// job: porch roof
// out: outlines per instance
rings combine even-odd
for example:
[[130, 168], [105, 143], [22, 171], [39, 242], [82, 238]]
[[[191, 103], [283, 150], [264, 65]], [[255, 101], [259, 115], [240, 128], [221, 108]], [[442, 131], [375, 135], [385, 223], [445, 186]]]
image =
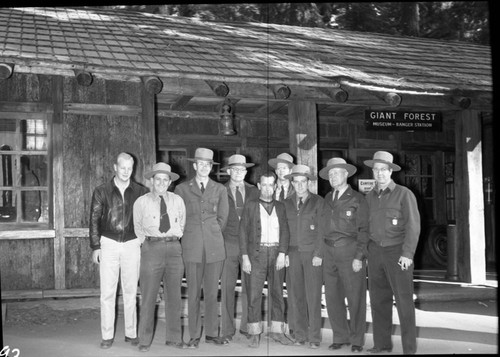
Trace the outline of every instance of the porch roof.
[[319, 28], [296, 27], [263, 23], [238, 23], [202, 21], [190, 18], [124, 11], [82, 8], [0, 8], [0, 62], [15, 64], [20, 71], [27, 71], [39, 68], [56, 73], [64, 73], [79, 69], [119, 76], [154, 76], [263, 84], [298, 84], [317, 87], [339, 87], [343, 85], [361, 85], [368, 89], [372, 86], [398, 90], [450, 93], [492, 92], [492, 68], [490, 47], [466, 43]]

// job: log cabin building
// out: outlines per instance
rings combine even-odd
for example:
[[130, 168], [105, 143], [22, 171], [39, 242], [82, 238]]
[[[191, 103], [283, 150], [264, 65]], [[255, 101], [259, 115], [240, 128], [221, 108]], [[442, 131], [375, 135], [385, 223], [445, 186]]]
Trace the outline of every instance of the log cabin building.
[[[490, 47], [473, 44], [327, 29], [285, 26], [261, 23], [229, 23], [201, 21], [190, 18], [84, 8], [0, 8], [0, 260], [2, 296], [58, 296], [86, 294], [99, 289], [98, 267], [91, 262], [88, 232], [92, 189], [113, 177], [112, 165], [118, 152], [127, 151], [136, 158], [135, 180], [145, 184], [143, 173], [157, 161], [167, 161], [184, 180], [194, 173], [188, 161], [198, 146], [212, 148], [222, 167], [231, 154], [240, 153], [256, 165], [246, 178], [254, 184], [259, 174], [268, 169], [267, 160], [282, 152], [290, 152], [298, 163], [310, 165], [316, 173], [331, 157], [340, 155], [359, 169], [349, 183], [361, 191], [371, 184], [371, 171], [362, 163], [378, 150], [389, 150], [404, 169], [392, 178], [411, 188], [418, 198], [423, 220], [416, 266], [450, 267], [449, 256], [453, 254], [455, 279], [466, 282], [484, 282], [487, 267], [495, 263], [492, 108], [492, 67]], [[326, 181], [318, 180], [311, 188], [323, 196], [330, 188]], [[213, 178], [223, 183], [228, 177], [214, 168]]]

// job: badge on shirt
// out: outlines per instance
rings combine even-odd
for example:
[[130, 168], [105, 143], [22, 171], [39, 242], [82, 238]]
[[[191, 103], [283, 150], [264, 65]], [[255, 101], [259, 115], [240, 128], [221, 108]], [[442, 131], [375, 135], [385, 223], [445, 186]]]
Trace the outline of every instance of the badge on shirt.
[[393, 218], [392, 220], [392, 224], [395, 225], [399, 224], [398, 223], [398, 222], [397, 218]]
[[315, 230], [315, 225], [311, 224], [310, 226], [310, 230]]
[[351, 217], [352, 213], [349, 209], [347, 212], [346, 210], [346, 215], [347, 217]]

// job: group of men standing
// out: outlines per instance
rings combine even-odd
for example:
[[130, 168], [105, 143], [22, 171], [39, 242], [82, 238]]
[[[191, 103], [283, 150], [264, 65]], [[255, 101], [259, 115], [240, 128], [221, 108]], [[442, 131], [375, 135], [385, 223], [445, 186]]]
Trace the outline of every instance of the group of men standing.
[[[321, 340], [321, 300], [323, 283], [328, 314], [333, 333], [333, 342], [328, 349], [337, 350], [350, 345], [352, 352], [362, 352], [365, 340], [366, 320], [367, 264], [368, 259], [368, 280], [373, 322], [374, 347], [367, 351], [374, 353], [392, 352], [392, 305], [394, 296], [401, 324], [403, 354], [416, 353], [416, 330], [413, 297], [413, 259], [420, 231], [420, 219], [415, 197], [407, 188], [394, 183], [390, 174], [400, 169], [389, 152], [379, 151], [364, 164], [372, 168], [376, 186], [366, 196], [354, 190], [346, 181], [356, 172], [356, 167], [339, 158], [333, 158], [318, 172], [321, 178], [329, 181], [332, 189], [324, 198], [310, 191], [310, 182], [316, 179], [308, 166], [294, 163], [291, 155], [283, 153], [267, 162], [273, 170], [260, 175], [256, 187], [244, 181], [248, 168], [254, 166], [241, 154], [232, 155], [222, 170], [228, 172], [229, 180], [224, 186], [208, 178], [214, 163], [212, 150], [198, 147], [192, 159], [195, 177], [178, 185], [172, 193], [167, 189], [178, 177], [167, 163], [157, 163], [144, 175], [151, 185], [151, 192], [131, 181], [133, 159], [129, 154], [121, 153], [114, 164], [115, 176], [111, 181], [96, 188], [92, 198], [90, 234], [94, 262], [100, 263], [101, 293], [101, 348], [110, 348], [114, 340], [114, 308], [119, 271], [124, 301], [125, 340], [145, 352], [149, 350], [153, 337], [156, 299], [162, 280], [166, 296], [167, 346], [197, 349], [203, 332], [206, 344], [228, 345], [236, 333], [235, 310], [235, 291], [240, 268], [242, 308], [239, 332], [247, 337], [249, 347], [259, 348], [262, 331], [262, 293], [266, 280], [268, 291], [268, 337], [282, 344], [319, 348]], [[184, 344], [181, 327], [181, 284], [184, 274], [187, 282], [189, 341]], [[141, 289], [141, 304], [138, 334], [135, 301], [138, 281]], [[288, 307], [285, 314], [283, 281], [286, 281]], [[219, 282], [221, 287], [220, 330], [218, 300]], [[200, 309], [202, 292], [204, 305], [203, 320]]]

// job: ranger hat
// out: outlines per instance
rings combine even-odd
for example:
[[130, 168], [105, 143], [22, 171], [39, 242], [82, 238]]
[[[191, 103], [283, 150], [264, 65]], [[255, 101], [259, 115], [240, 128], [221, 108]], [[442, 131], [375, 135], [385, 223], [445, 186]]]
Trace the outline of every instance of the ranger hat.
[[308, 178], [309, 180], [313, 180], [316, 178], [311, 174], [311, 170], [310, 167], [306, 165], [299, 164], [292, 167], [291, 172], [290, 174], [284, 176], [285, 178], [290, 180], [295, 176], [304, 176]]
[[160, 173], [167, 174], [170, 178], [172, 181], [176, 181], [179, 177], [179, 175], [175, 173], [171, 172], [171, 166], [163, 162], [159, 162], [154, 165], [153, 166], [152, 170], [149, 171], [144, 174], [144, 177], [147, 179], [154, 177], [154, 175]]
[[320, 170], [319, 175], [322, 179], [329, 180], [329, 171], [334, 168], [342, 168], [348, 171], [348, 177], [352, 176], [357, 170], [357, 168], [351, 164], [347, 164], [345, 160], [343, 158], [335, 157], [330, 159], [329, 159], [327, 163], [327, 166]]
[[234, 166], [243, 166], [246, 168], [254, 166], [255, 164], [246, 162], [246, 157], [242, 155], [238, 154], [233, 154], [235, 155], [230, 156], [228, 160], [228, 165], [225, 167], [221, 168], [221, 170], [226, 170], [231, 168]]
[[292, 156], [286, 153], [281, 153], [283, 154], [280, 154], [275, 158], [269, 160], [268, 163], [269, 165], [275, 169], [277, 168], [277, 164], [279, 163], [283, 163], [287, 164], [290, 168], [294, 165]]
[[186, 160], [195, 162], [198, 160], [208, 161], [209, 162], [216, 165], [219, 165], [219, 163], [213, 161], [213, 156], [214, 154], [212, 150], [205, 148], [197, 148], [195, 152], [195, 157], [193, 158], [189, 158]]
[[401, 167], [398, 165], [393, 163], [393, 155], [388, 152], [384, 151], [376, 151], [374, 155], [372, 160], [365, 160], [363, 163], [369, 167], [373, 168], [374, 164], [378, 162], [381, 163], [387, 164], [394, 171], [400, 171]]

